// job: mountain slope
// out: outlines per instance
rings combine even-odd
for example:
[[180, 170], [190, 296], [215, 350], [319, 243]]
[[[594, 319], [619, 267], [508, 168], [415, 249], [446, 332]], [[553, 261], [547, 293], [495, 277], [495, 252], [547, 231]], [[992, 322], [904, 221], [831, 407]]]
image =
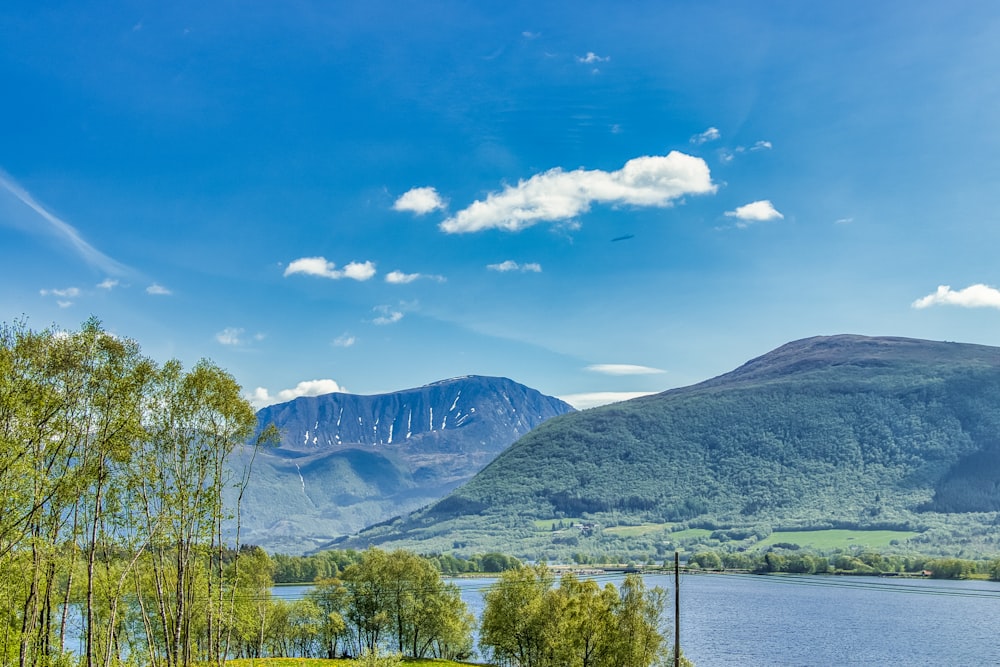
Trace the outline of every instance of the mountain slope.
[[[243, 499], [241, 513], [241, 539], [274, 550], [296, 553], [436, 500], [470, 478], [511, 443], [547, 419], [573, 409], [565, 403], [505, 378], [471, 376], [438, 382], [419, 388], [373, 396], [338, 393], [297, 399], [258, 411], [260, 427], [273, 423], [282, 435], [278, 447], [258, 452], [252, 466], [251, 481]], [[233, 463], [237, 471], [250, 462], [245, 451]]]
[[477, 535], [505, 534], [532, 544], [533, 554], [543, 547], [531, 526], [536, 520], [586, 517], [603, 523], [711, 521], [728, 525], [883, 525], [912, 524], [927, 512], [995, 512], [1000, 507], [1000, 349], [976, 345], [844, 335], [812, 338], [787, 344], [724, 375], [699, 384], [551, 420], [514, 444], [467, 484], [434, 505], [392, 525], [368, 531], [347, 545], [387, 541], [427, 542], [421, 550], [441, 549], [446, 543], [476, 546]]

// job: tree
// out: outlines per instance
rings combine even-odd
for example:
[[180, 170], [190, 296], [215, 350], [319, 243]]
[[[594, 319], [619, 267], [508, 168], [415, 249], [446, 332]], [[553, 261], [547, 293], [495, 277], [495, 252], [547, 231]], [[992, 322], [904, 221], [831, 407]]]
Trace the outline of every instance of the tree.
[[186, 374], [174, 360], [161, 367], [142, 355], [136, 342], [106, 332], [93, 317], [77, 331], [32, 331], [23, 324], [0, 325], [0, 596], [0, 663], [44, 666], [61, 660], [73, 595], [79, 597], [83, 626], [81, 665], [115, 665], [126, 654], [170, 667], [189, 664], [196, 656], [220, 663], [225, 651], [221, 638], [223, 598], [222, 488], [229, 483], [226, 462], [231, 450], [246, 443], [256, 424], [255, 414], [232, 377], [206, 360]]
[[[212, 660], [221, 660], [221, 648], [208, 628], [222, 615], [224, 599], [211, 593], [222, 589], [212, 562], [224, 510], [223, 489], [228, 481], [223, 464], [234, 448], [248, 441], [257, 422], [252, 408], [240, 394], [240, 388], [233, 378], [209, 361], [202, 361], [186, 374], [178, 361], [166, 363], [159, 373], [147, 412], [146, 475], [141, 481], [141, 498], [150, 535], [158, 633], [167, 667], [191, 664], [198, 644], [196, 631], [203, 623], [210, 643], [202, 649]], [[151, 647], [155, 644], [153, 635], [149, 637]]]
[[342, 581], [336, 578], [320, 580], [306, 595], [321, 611], [323, 615], [323, 622], [321, 626], [319, 639], [326, 657], [331, 659], [337, 657], [338, 644], [342, 639], [346, 641], [346, 634], [347, 626], [344, 620], [343, 614], [346, 607], [349, 593]]
[[554, 606], [561, 611], [557, 637], [559, 662], [566, 665], [579, 665], [583, 667], [594, 667], [608, 663], [614, 640], [614, 612], [618, 603], [618, 593], [613, 585], [609, 583], [602, 590], [594, 580], [581, 580], [569, 572], [561, 578], [559, 588], [549, 592], [550, 596], [562, 598], [563, 602]]
[[493, 663], [506, 667], [646, 667], [667, 659], [666, 643], [661, 628], [665, 593], [661, 588], [646, 589], [640, 575], [628, 574], [618, 590], [610, 583], [602, 589], [592, 580], [580, 580], [570, 573], [562, 577], [558, 588], [553, 588], [553, 579], [544, 564], [505, 572], [486, 594], [480, 632], [480, 645]]
[[356, 653], [370, 652], [391, 641], [400, 654], [422, 657], [431, 652], [457, 653], [470, 647], [472, 622], [455, 586], [443, 584], [439, 572], [429, 560], [401, 550], [388, 553], [376, 548], [372, 548], [362, 553], [360, 562], [348, 566], [340, 576], [347, 593], [344, 617], [353, 629]]
[[647, 667], [666, 655], [666, 643], [660, 627], [662, 622], [665, 595], [665, 591], [658, 587], [647, 590], [641, 576], [635, 574], [628, 574], [620, 587], [620, 595], [614, 610], [615, 640], [612, 650], [613, 657], [610, 664], [616, 667]]
[[545, 595], [552, 588], [553, 576], [544, 564], [504, 571], [484, 595], [485, 604], [480, 624], [480, 646], [492, 662], [505, 667], [534, 667], [542, 665], [546, 647], [541, 630], [544, 623], [540, 613]]

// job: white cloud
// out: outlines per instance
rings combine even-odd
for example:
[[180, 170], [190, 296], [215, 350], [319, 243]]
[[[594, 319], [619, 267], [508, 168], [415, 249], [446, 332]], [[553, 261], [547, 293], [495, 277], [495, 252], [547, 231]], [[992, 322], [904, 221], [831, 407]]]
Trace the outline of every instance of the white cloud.
[[347, 348], [352, 346], [356, 343], [356, 338], [348, 333], [344, 333], [332, 341], [332, 345], [336, 347], [340, 347]]
[[435, 210], [444, 209], [447, 205], [434, 187], [418, 187], [410, 190], [405, 193], [396, 200], [393, 205], [393, 210], [412, 212], [422, 216]]
[[542, 272], [542, 266], [538, 263], [530, 263], [520, 264], [512, 260], [507, 260], [500, 263], [487, 265], [487, 269], [499, 272], [531, 272], [538, 273]]
[[376, 274], [374, 263], [367, 261], [363, 263], [352, 262], [345, 266], [342, 274], [346, 277], [358, 281], [366, 281]]
[[420, 278], [421, 274], [417, 273], [407, 274], [397, 270], [389, 273], [385, 276], [385, 281], [392, 284], [408, 284]]
[[737, 226], [744, 227], [753, 222], [767, 221], [784, 218], [783, 214], [777, 211], [769, 200], [760, 200], [738, 207], [732, 211], [728, 211], [724, 214], [729, 217], [734, 217], [738, 219]]
[[107, 290], [109, 291], [119, 285], [119, 281], [115, 279], [107, 278], [96, 286], [99, 288]]
[[447, 281], [444, 277], [439, 275], [415, 273], [409, 274], [396, 270], [386, 274], [385, 282], [392, 284], [407, 284], [420, 279], [427, 279], [442, 283]]
[[258, 409], [272, 404], [290, 401], [302, 396], [318, 396], [333, 393], [349, 393], [346, 388], [342, 387], [335, 381], [331, 379], [319, 379], [299, 382], [295, 388], [282, 390], [273, 397], [265, 387], [257, 387], [248, 398], [253, 405]]
[[376, 272], [374, 263], [370, 261], [362, 262], [351, 262], [342, 269], [337, 269], [335, 263], [326, 261], [325, 257], [306, 257], [297, 259], [291, 262], [284, 271], [284, 277], [298, 273], [336, 280], [347, 277], [359, 281], [365, 281], [373, 277]]
[[584, 56], [579, 56], [576, 58], [578, 62], [588, 64], [601, 63], [610, 61], [610, 56], [604, 56], [606, 57], [599, 56], [593, 52], [589, 52]]
[[714, 127], [709, 127], [708, 129], [701, 133], [691, 137], [689, 141], [693, 144], [698, 145], [717, 140], [721, 137], [720, 131]]
[[846, 218], [841, 218], [834, 221], [834, 224], [843, 225], [850, 224], [854, 222], [854, 217], [844, 217]]
[[537, 32], [523, 31], [521, 36], [527, 39], [534, 39], [539, 38], [541, 34]]
[[49, 296], [57, 297], [56, 302], [59, 308], [65, 309], [71, 307], [74, 302], [70, 300], [78, 297], [81, 293], [80, 289], [75, 287], [70, 287], [63, 289], [44, 289], [40, 290], [40, 295], [44, 297]]
[[146, 289], [147, 294], [154, 295], [171, 295], [172, 291], [165, 287], [158, 284], [159, 283], [154, 283], [149, 286]]
[[592, 392], [588, 393], [584, 393], [564, 395], [557, 397], [579, 410], [582, 410], [603, 405], [614, 403], [650, 395], [657, 392]]
[[638, 375], [661, 374], [667, 372], [661, 369], [646, 366], [626, 364], [595, 364], [586, 367], [586, 370], [603, 374], [616, 376], [633, 375]]
[[372, 320], [372, 323], [381, 326], [393, 324], [399, 322], [404, 316], [403, 312], [394, 309], [388, 305], [381, 305], [373, 308], [374, 311], [379, 314], [376, 318]]
[[673, 151], [665, 156], [645, 156], [631, 159], [619, 170], [611, 172], [580, 169], [568, 172], [555, 168], [489, 194], [485, 200], [478, 200], [441, 223], [439, 228], [448, 233], [465, 233], [494, 228], [510, 231], [518, 231], [541, 222], [565, 221], [588, 211], [593, 202], [639, 206], [667, 207], [684, 195], [716, 192], [707, 164], [700, 158]]
[[940, 285], [935, 292], [917, 300], [911, 304], [913, 308], [921, 309], [936, 305], [952, 305], [970, 308], [1000, 308], [1000, 290], [980, 283], [972, 285], [961, 290], [953, 291], [949, 285]]
[[215, 337], [218, 342], [224, 345], [240, 345], [243, 341], [240, 336], [246, 331], [242, 328], [229, 327], [215, 334]]
[[769, 150], [773, 148], [771, 141], [759, 140], [752, 145], [749, 150], [752, 151]]
[[245, 329], [236, 327], [228, 327], [215, 334], [216, 341], [224, 345], [237, 346], [248, 344], [252, 341], [258, 342], [265, 339], [266, 335], [262, 333], [257, 333], [249, 338], [245, 337]]
[[[98, 250], [84, 240], [76, 228], [52, 213], [34, 198], [7, 174], [0, 169], [0, 188], [5, 190], [43, 219], [48, 223], [48, 230], [64, 241], [69, 243], [85, 262], [100, 269], [106, 273], [120, 275], [129, 272], [126, 267]], [[35, 229], [37, 225], [31, 225], [31, 229]]]
[[76, 287], [71, 287], [63, 289], [43, 289], [39, 291], [42, 296], [53, 296], [67, 298], [77, 298], [80, 294], [80, 289]]

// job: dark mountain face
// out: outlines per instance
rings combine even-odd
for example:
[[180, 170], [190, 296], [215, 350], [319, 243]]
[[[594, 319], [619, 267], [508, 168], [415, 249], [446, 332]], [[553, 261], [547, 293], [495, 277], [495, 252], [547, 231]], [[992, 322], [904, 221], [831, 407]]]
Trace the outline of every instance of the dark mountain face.
[[[609, 521], [666, 523], [708, 519], [725, 525], [909, 525], [928, 512], [1000, 512], [1000, 349], [976, 345], [843, 335], [791, 342], [726, 374], [699, 384], [553, 419], [519, 440], [464, 486], [438, 502], [389, 528], [365, 532], [357, 544], [388, 540], [422, 540], [458, 526], [485, 532], [488, 525], [513, 528], [505, 517], [525, 517], [530, 520], [589, 517]], [[454, 543], [475, 543], [459, 532], [448, 536]]]
[[[551, 417], [573, 410], [566, 403], [504, 378], [468, 376], [394, 393], [370, 396], [339, 393], [297, 399], [258, 411], [259, 425], [275, 424], [282, 436], [278, 447], [258, 452], [252, 462], [251, 481], [241, 504], [241, 540], [276, 551], [296, 553], [437, 500], [478, 472], [511, 443]], [[250, 463], [250, 452], [242, 452], [233, 463], [237, 471]]]

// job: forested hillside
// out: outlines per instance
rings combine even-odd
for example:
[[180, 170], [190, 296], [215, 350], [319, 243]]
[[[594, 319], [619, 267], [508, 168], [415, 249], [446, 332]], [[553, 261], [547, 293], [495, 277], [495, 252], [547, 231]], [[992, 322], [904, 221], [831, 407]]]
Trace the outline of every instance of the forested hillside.
[[[1000, 348], [895, 338], [834, 336], [792, 342], [727, 374], [693, 386], [553, 419], [517, 442], [463, 488], [411, 517], [362, 535], [360, 542], [403, 540], [407, 543], [489, 546], [490, 537], [504, 531], [520, 536], [523, 552], [547, 552], [546, 541], [582, 549], [600, 526], [643, 523], [676, 528], [680, 523], [730, 527], [811, 526], [918, 527], [935, 513], [966, 512], [993, 513], [1000, 508], [997, 480], [1000, 476]], [[562, 520], [581, 529], [539, 537], [537, 527], [543, 520]]]

